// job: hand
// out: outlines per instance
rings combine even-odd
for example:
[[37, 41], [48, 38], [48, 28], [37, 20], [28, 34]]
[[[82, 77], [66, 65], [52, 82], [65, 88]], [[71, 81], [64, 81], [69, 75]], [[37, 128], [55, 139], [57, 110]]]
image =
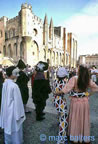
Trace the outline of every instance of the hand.
[[53, 95], [57, 95], [57, 92], [54, 92]]
[[53, 103], [55, 98], [53, 96], [52, 101]]
[[55, 92], [55, 95], [59, 95], [62, 94], [62, 91], [59, 91]]
[[58, 93], [59, 92], [59, 88], [56, 88], [56, 93]]
[[54, 95], [58, 95], [58, 92], [55, 92]]

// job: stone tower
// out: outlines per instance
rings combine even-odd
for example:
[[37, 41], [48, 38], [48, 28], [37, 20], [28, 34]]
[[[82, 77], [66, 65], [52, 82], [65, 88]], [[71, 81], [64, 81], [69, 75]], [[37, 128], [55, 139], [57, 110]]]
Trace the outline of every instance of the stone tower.
[[24, 4], [22, 4], [21, 9], [21, 33], [22, 41], [20, 45], [20, 58], [24, 59], [28, 64], [29, 62], [29, 56], [30, 58], [29, 53], [29, 48], [31, 44], [33, 30], [32, 27], [33, 26], [32, 21], [33, 14], [32, 11], [32, 6], [26, 3]]
[[54, 41], [54, 30], [53, 21], [51, 17], [49, 28], [49, 40], [51, 45], [50, 54], [50, 65], [53, 65], [53, 60], [52, 57], [53, 59], [53, 55]]
[[53, 21], [51, 17], [49, 28], [49, 39], [53, 39], [54, 31], [53, 25]]
[[49, 39], [51, 40], [52, 48], [54, 47], [54, 43], [53, 45], [54, 39], [54, 29], [52, 17], [50, 21], [49, 32]]
[[22, 36], [27, 36], [31, 37], [32, 35], [32, 17], [33, 15], [32, 10], [32, 6], [26, 3], [24, 4], [22, 4], [21, 9], [21, 24]]
[[43, 44], [46, 46], [48, 46], [48, 19], [46, 14], [45, 17], [43, 27]]

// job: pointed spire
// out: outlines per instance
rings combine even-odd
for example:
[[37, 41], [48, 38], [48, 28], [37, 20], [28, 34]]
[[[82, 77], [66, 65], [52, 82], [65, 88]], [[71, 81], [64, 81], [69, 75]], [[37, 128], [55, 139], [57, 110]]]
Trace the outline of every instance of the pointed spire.
[[44, 24], [48, 24], [48, 19], [47, 14], [45, 14], [44, 23]]
[[50, 21], [50, 26], [48, 27], [53, 28], [53, 22], [52, 17]]

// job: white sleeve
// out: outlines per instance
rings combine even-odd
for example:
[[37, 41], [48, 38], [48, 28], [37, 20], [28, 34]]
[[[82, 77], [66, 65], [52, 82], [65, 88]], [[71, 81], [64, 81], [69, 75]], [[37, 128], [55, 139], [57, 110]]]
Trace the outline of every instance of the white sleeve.
[[23, 103], [22, 98], [20, 91], [20, 90], [17, 85], [15, 85], [14, 92], [14, 111], [15, 117], [17, 121], [21, 119], [21, 118], [25, 119], [25, 115]]

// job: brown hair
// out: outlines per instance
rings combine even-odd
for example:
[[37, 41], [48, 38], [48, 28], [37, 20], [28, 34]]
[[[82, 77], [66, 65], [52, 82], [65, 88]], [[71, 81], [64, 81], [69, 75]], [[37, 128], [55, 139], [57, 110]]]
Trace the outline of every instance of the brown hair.
[[89, 86], [90, 78], [90, 74], [88, 68], [82, 65], [79, 66], [78, 74], [78, 78], [77, 85], [79, 90], [83, 92], [85, 92]]

